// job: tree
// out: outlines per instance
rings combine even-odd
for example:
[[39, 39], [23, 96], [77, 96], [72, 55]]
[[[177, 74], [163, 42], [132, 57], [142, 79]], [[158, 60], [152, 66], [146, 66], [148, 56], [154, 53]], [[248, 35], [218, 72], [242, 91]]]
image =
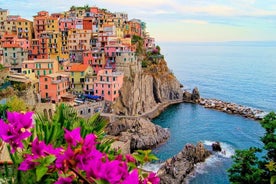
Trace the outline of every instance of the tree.
[[276, 180], [276, 167], [275, 163], [276, 157], [276, 114], [273, 112], [271, 112], [263, 118], [264, 119], [260, 122], [265, 131], [265, 135], [260, 139], [264, 144], [262, 151], [266, 150], [265, 155], [262, 159], [258, 159], [256, 156], [257, 151], [258, 152], [262, 150], [258, 148], [251, 148], [248, 150], [237, 150], [235, 155], [233, 157], [234, 164], [232, 166], [228, 171], [229, 175], [229, 178], [232, 183], [269, 183], [273, 184]]
[[261, 151], [261, 149], [251, 147], [247, 150], [237, 150], [235, 155], [233, 157], [234, 164], [232, 166], [228, 171], [229, 173], [229, 178], [230, 182], [235, 184], [238, 183], [243, 183], [254, 184], [261, 183], [261, 176], [263, 172], [262, 170], [258, 168], [258, 160], [255, 154]]
[[267, 152], [267, 159], [272, 161], [275, 162], [276, 162], [276, 132], [275, 134], [276, 126], [276, 115], [273, 111], [266, 116], [264, 118], [261, 122], [262, 127], [266, 130], [265, 134], [261, 139], [261, 140], [264, 144], [264, 148]]
[[15, 112], [27, 111], [28, 108], [24, 100], [23, 100], [16, 96], [15, 96], [11, 97], [11, 98], [7, 100], [7, 104], [6, 104], [8, 108], [8, 111], [12, 112], [17, 111]]

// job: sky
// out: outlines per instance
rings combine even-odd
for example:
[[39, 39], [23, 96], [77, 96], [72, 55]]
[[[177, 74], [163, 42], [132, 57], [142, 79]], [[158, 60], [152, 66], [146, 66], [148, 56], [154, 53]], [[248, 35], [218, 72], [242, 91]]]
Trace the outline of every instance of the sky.
[[32, 16], [36, 14], [38, 11], [45, 10], [51, 13], [62, 12], [69, 9], [72, 6], [81, 6], [85, 5], [94, 6], [107, 9], [112, 12], [121, 12], [128, 13], [129, 19], [136, 18], [140, 19], [146, 23], [148, 32], [160, 42], [212, 42], [235, 41], [276, 41], [276, 0], [76, 0], [0, 0], [0, 8], [9, 9], [10, 15], [20, 15], [24, 18], [32, 20]]

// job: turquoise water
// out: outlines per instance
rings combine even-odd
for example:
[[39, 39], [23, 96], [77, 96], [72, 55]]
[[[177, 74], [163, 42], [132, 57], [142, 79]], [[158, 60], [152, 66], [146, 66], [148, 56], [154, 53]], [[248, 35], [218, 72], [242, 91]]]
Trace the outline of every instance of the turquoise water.
[[[276, 110], [276, 98], [275, 94], [276, 88], [276, 44], [242, 44], [238, 43], [216, 44], [174, 44], [162, 43], [161, 47], [170, 68], [184, 86], [185, 89], [191, 89], [196, 85], [199, 89], [202, 97], [219, 99], [252, 107], [267, 111]], [[231, 166], [232, 162], [231, 157], [236, 149], [245, 149], [251, 146], [263, 147], [259, 139], [263, 135], [264, 131], [258, 122], [243, 118], [235, 115], [231, 115], [216, 111], [204, 108], [198, 105], [190, 104], [179, 104], [168, 108], [157, 118], [152, 121], [157, 124], [165, 128], [169, 128], [172, 137], [164, 144], [154, 150], [155, 154], [163, 161], [179, 152], [186, 143], [196, 143], [201, 140], [208, 148], [213, 141], [220, 141], [224, 150], [226, 151], [226, 155], [218, 154], [211, 157], [204, 163], [198, 165], [194, 175], [190, 179], [190, 183], [197, 184], [207, 183], [222, 184], [229, 183], [226, 170]]]

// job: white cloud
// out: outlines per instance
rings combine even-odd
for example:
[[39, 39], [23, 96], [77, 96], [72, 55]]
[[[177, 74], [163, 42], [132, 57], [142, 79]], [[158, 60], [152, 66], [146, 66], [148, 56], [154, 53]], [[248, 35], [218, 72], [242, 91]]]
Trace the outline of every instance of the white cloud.
[[208, 21], [201, 20], [191, 19], [182, 19], [184, 20], [180, 20], [180, 22], [190, 24], [201, 24], [203, 25], [206, 24], [204, 25], [209, 24]]

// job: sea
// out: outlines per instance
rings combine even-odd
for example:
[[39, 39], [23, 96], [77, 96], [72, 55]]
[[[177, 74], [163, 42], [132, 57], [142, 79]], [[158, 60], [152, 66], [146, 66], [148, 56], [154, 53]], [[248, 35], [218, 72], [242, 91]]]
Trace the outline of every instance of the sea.
[[[198, 87], [201, 97], [219, 99], [227, 102], [231, 102], [258, 109], [268, 112], [276, 110], [276, 42], [221, 42], [219, 43], [160, 43], [161, 51], [164, 55], [168, 65], [171, 70], [177, 78], [184, 86], [183, 90], [187, 90], [191, 91], [194, 87]], [[221, 112], [215, 110], [207, 109], [199, 105], [183, 103], [169, 107], [159, 116], [153, 120], [154, 123], [170, 130], [171, 136], [167, 142], [153, 150], [154, 154], [159, 158], [159, 162], [154, 164], [149, 165], [153, 170], [158, 168], [162, 162], [181, 151], [186, 143], [192, 143], [203, 142], [207, 148], [211, 149], [211, 144], [216, 141], [220, 141], [225, 154], [218, 153], [211, 156], [203, 163], [197, 164], [195, 171], [188, 177], [187, 182], [193, 184], [225, 184], [230, 183], [228, 177], [227, 170], [233, 164], [232, 157], [237, 149], [246, 149], [250, 147], [262, 147], [263, 145], [259, 138], [264, 135], [264, 129], [260, 126], [259, 122], [244, 118], [237, 115], [232, 115]]]

